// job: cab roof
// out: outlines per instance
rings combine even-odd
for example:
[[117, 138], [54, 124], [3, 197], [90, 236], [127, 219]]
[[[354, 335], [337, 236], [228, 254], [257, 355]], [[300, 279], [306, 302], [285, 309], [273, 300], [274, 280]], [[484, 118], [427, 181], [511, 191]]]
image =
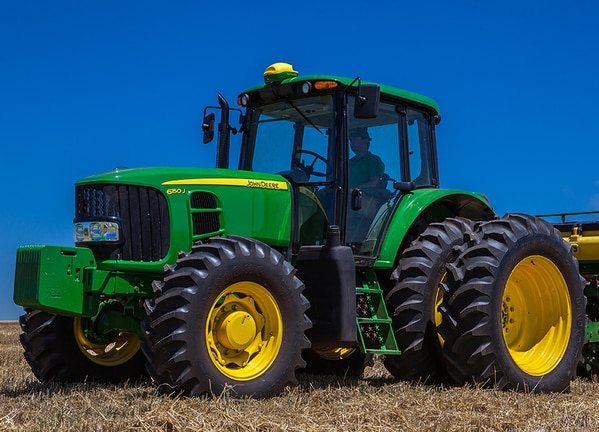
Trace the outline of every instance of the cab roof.
[[[427, 107], [435, 114], [440, 114], [440, 110], [436, 101], [429, 97], [413, 92], [394, 87], [366, 81], [361, 81], [362, 84], [376, 84], [380, 86], [381, 94], [398, 98], [410, 102]], [[297, 76], [283, 79], [279, 81], [249, 88], [239, 94], [241, 95], [272, 86], [309, 81], [327, 81], [325, 80], [335, 81], [346, 87], [353, 83], [352, 87], [357, 89], [357, 83], [355, 78], [351, 78], [329, 75], [308, 75], [304, 76]]]

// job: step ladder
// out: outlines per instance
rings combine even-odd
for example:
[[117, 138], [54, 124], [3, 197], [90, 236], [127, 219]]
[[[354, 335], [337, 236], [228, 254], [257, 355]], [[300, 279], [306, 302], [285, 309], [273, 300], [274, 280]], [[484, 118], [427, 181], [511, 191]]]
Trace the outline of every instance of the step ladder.
[[363, 352], [373, 354], [401, 355], [401, 351], [398, 348], [395, 338], [392, 326], [392, 322], [387, 311], [384, 300], [384, 295], [373, 270], [367, 270], [365, 274], [365, 280], [361, 287], [356, 287], [356, 321], [359, 337]]

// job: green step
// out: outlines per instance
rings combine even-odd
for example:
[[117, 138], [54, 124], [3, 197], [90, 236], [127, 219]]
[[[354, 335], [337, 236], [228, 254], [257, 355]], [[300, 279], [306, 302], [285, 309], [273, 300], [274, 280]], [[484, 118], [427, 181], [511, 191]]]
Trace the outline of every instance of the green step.
[[386, 309], [383, 292], [376, 280], [371, 279], [363, 284], [363, 287], [356, 287], [357, 316], [356, 321], [359, 338], [365, 353], [378, 354], [397, 355], [401, 354], [396, 342], [392, 326], [392, 322]]

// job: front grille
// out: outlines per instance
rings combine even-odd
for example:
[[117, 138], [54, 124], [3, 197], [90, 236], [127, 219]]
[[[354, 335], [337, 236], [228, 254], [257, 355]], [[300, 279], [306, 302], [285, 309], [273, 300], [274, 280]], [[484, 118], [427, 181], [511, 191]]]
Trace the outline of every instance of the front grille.
[[159, 190], [149, 187], [126, 185], [91, 184], [76, 186], [75, 211], [77, 220], [101, 218], [116, 218], [121, 224], [123, 232], [124, 242], [116, 248], [103, 245], [90, 245], [97, 259], [119, 259], [133, 261], [159, 261], [167, 255], [169, 247], [170, 225], [168, 207], [165, 197]]

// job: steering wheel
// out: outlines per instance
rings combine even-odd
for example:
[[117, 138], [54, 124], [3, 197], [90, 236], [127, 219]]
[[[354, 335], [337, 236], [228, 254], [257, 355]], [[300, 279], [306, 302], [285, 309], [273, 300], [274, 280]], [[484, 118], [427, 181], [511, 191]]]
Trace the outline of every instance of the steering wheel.
[[329, 164], [326, 158], [319, 154], [315, 152], [308, 150], [300, 149], [295, 152], [294, 156], [304, 153], [314, 157], [313, 161], [307, 165], [303, 163], [300, 158], [293, 157], [293, 165], [304, 171], [308, 178], [313, 175], [317, 177], [326, 177], [327, 174], [319, 171], [314, 171], [314, 166], [317, 160], [321, 159], [329, 170]]

